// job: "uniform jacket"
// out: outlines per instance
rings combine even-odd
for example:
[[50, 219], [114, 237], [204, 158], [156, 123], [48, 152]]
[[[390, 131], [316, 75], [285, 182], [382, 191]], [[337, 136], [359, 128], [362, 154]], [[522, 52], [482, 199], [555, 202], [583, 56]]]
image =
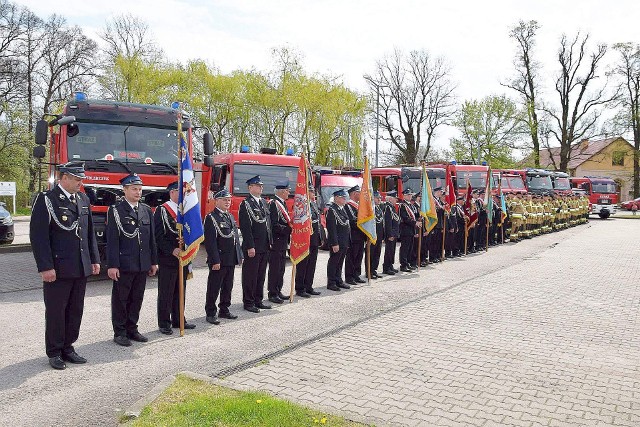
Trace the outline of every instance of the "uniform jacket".
[[400, 236], [414, 236], [416, 233], [416, 229], [415, 222], [417, 219], [413, 210], [410, 204], [405, 201], [401, 201], [399, 204], [400, 228], [399, 226]]
[[288, 247], [292, 230], [290, 222], [290, 218], [285, 201], [276, 196], [274, 196], [269, 205], [271, 228], [272, 229], [273, 243], [271, 249], [276, 250], [286, 251]]
[[[30, 224], [30, 239], [35, 260], [39, 272], [55, 269], [57, 278], [75, 278], [86, 277], [92, 274], [91, 264], [100, 264], [97, 241], [94, 231], [89, 199], [83, 192], [75, 194], [76, 204], [72, 203], [58, 186], [50, 190], [39, 194], [34, 203]], [[65, 227], [71, 228], [77, 220], [77, 227], [66, 231]]]
[[322, 246], [323, 242], [327, 240], [326, 232], [324, 228], [320, 222], [320, 212], [316, 202], [310, 201], [311, 216], [312, 228], [312, 233], [310, 239], [310, 245], [313, 247], [318, 247]]
[[358, 228], [357, 223], [358, 209], [358, 205], [355, 201], [350, 201], [345, 205], [344, 209], [346, 212], [349, 219], [350, 228], [351, 232], [351, 239], [352, 243], [364, 243], [367, 239], [366, 235]]
[[385, 230], [384, 234], [385, 238], [394, 237], [397, 239], [400, 235], [400, 218], [396, 211], [394, 206], [388, 202], [384, 202], [384, 216], [385, 220], [384, 222]]
[[178, 213], [173, 211], [166, 203], [157, 207], [154, 216], [154, 227], [157, 247], [158, 249], [158, 260], [160, 265], [167, 267], [178, 267], [179, 261], [177, 257], [173, 256], [174, 249], [178, 248], [178, 234], [175, 215]]
[[383, 211], [384, 204], [382, 203], [379, 205], [374, 205], [375, 218], [376, 222], [376, 235], [377, 239], [376, 242], [377, 244], [383, 241], [385, 237], [385, 222], [384, 209]]
[[435, 197], [434, 196], [434, 201], [436, 209], [437, 221], [436, 225], [435, 225], [433, 230], [442, 230], [444, 226], [444, 217], [445, 215], [444, 206], [442, 202], [439, 198]]
[[242, 250], [248, 250], [254, 248], [257, 253], [266, 253], [270, 248], [272, 240], [269, 210], [265, 200], [261, 198], [259, 203], [249, 194], [241, 204], [239, 208], [239, 223], [242, 236]]
[[137, 214], [126, 200], [122, 200], [108, 209], [106, 233], [107, 241], [107, 268], [119, 268], [121, 272], [141, 272], [148, 271], [152, 265], [158, 265], [158, 255], [151, 207], [139, 201]]
[[234, 266], [241, 264], [243, 257], [241, 246], [239, 239], [237, 226], [231, 214], [223, 212], [216, 208], [205, 217], [204, 226], [205, 246], [207, 253], [207, 263], [210, 269], [213, 264], [220, 264], [224, 267]]
[[331, 203], [327, 211], [326, 221], [327, 229], [327, 237], [329, 246], [339, 245], [341, 249], [346, 248], [350, 245], [351, 236], [349, 218], [344, 208], [341, 209], [337, 204]]

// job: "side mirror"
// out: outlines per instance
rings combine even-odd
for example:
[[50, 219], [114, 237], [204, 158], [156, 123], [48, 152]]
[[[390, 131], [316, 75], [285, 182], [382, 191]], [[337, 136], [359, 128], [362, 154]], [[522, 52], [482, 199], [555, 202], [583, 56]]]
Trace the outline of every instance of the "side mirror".
[[77, 136], [79, 132], [79, 128], [78, 127], [75, 123], [72, 123], [67, 126], [67, 136], [69, 137], [73, 137]]
[[38, 120], [36, 124], [35, 135], [35, 143], [38, 145], [44, 145], [47, 143], [48, 129], [48, 122], [45, 120]]
[[41, 159], [45, 158], [46, 154], [46, 147], [43, 145], [36, 145], [33, 150], [33, 154], [34, 158]]
[[214, 166], [214, 162], [212, 157], [209, 155], [208, 155], [204, 157], [204, 162], [205, 166], [209, 167], [213, 167]]
[[213, 155], [214, 151], [214, 148], [212, 136], [209, 132], [204, 133], [203, 146], [204, 155], [209, 156]]
[[64, 116], [57, 120], [57, 124], [60, 125], [65, 125], [70, 124], [75, 122], [76, 120], [75, 116]]

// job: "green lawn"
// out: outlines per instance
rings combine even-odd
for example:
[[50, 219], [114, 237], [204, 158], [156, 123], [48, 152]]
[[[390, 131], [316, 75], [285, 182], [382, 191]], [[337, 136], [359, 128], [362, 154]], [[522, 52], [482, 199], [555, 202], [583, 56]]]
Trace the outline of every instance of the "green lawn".
[[201, 426], [220, 427], [253, 426], [275, 426], [279, 427], [296, 426], [324, 426], [355, 427], [364, 425], [309, 409], [299, 405], [275, 398], [265, 393], [251, 392], [243, 392], [221, 387], [183, 376], [178, 376], [175, 382], [157, 399], [143, 410], [140, 417], [130, 423], [131, 426], [139, 427], [146, 426]]

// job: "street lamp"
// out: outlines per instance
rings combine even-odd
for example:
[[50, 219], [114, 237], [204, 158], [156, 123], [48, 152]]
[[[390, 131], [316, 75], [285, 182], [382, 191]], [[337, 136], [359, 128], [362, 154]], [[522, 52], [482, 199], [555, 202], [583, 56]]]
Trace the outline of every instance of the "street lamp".
[[379, 101], [380, 95], [380, 88], [387, 88], [390, 86], [379, 83], [375, 81], [369, 76], [365, 75], [364, 78], [376, 87], [376, 92], [377, 96], [376, 101], [376, 127], [375, 150], [375, 167], [379, 167], [379, 111], [380, 105]]

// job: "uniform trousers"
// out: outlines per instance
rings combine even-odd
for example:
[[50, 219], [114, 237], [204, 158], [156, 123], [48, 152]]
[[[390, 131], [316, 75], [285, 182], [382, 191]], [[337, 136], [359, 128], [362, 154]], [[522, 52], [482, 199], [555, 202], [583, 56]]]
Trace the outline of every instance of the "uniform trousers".
[[268, 274], [268, 297], [276, 297], [282, 292], [283, 284], [283, 278], [285, 270], [286, 256], [286, 250], [269, 250], [269, 259], [268, 263], [269, 267]]
[[220, 313], [229, 313], [229, 308], [231, 304], [231, 297], [233, 285], [235, 266], [221, 266], [219, 270], [209, 270], [205, 305], [206, 316], [216, 316], [217, 312], [216, 305], [216, 301], [220, 296], [220, 301], [218, 305]]
[[346, 252], [345, 273], [345, 279], [347, 282], [359, 278], [362, 273], [362, 267], [364, 252], [364, 242], [355, 241], [357, 242], [352, 242]]
[[147, 272], [143, 272], [120, 272], [120, 276], [119, 280], [113, 282], [111, 303], [112, 315], [112, 323], [115, 336], [125, 336], [138, 332], [137, 325], [145, 291]]
[[400, 238], [401, 247], [400, 248], [400, 266], [403, 267], [410, 265], [410, 258], [413, 250], [414, 236], [412, 235], [408, 235], [402, 236]]
[[327, 266], [327, 273], [328, 285], [334, 285], [343, 284], [344, 282], [342, 278], [342, 272], [346, 257], [347, 249], [340, 246], [340, 250], [334, 253], [330, 248], [330, 253], [329, 260]]
[[[180, 320], [179, 313], [179, 272], [177, 266], [168, 266], [160, 264], [158, 272], [158, 293], [157, 310], [158, 324], [159, 328], [168, 328], [172, 326], [179, 325]], [[186, 279], [188, 272], [188, 268], [186, 265], [183, 269], [183, 288], [186, 296]]]
[[370, 266], [371, 272], [377, 271], [381, 255], [382, 247], [382, 239], [378, 238], [375, 245], [371, 243], [369, 251], [371, 256], [370, 265], [369, 263], [366, 250], [366, 242], [365, 245], [365, 276], [367, 272], [366, 269], [366, 265], [369, 264]]
[[49, 358], [74, 352], [73, 343], [78, 339], [83, 312], [86, 283], [86, 277], [69, 279], [57, 279], [53, 282], [43, 282], [43, 294], [45, 306], [45, 337], [46, 353]]
[[309, 255], [306, 257], [296, 265], [295, 288], [296, 292], [307, 292], [313, 290], [313, 284], [316, 268], [318, 253], [318, 246], [310, 246], [309, 251]]
[[249, 257], [247, 251], [244, 251], [244, 259], [242, 267], [242, 275], [243, 301], [244, 307], [253, 307], [262, 303], [264, 296], [264, 286], [268, 257], [268, 253], [255, 253], [255, 257]]
[[387, 239], [385, 241], [385, 251], [383, 263], [383, 272], [391, 270], [395, 261], [396, 246], [397, 242], [397, 238], [394, 238], [393, 242]]
[[441, 228], [434, 228], [431, 233], [429, 237], [429, 244], [430, 242], [429, 251], [429, 257], [430, 261], [438, 260], [442, 258], [442, 244], [443, 232]]

